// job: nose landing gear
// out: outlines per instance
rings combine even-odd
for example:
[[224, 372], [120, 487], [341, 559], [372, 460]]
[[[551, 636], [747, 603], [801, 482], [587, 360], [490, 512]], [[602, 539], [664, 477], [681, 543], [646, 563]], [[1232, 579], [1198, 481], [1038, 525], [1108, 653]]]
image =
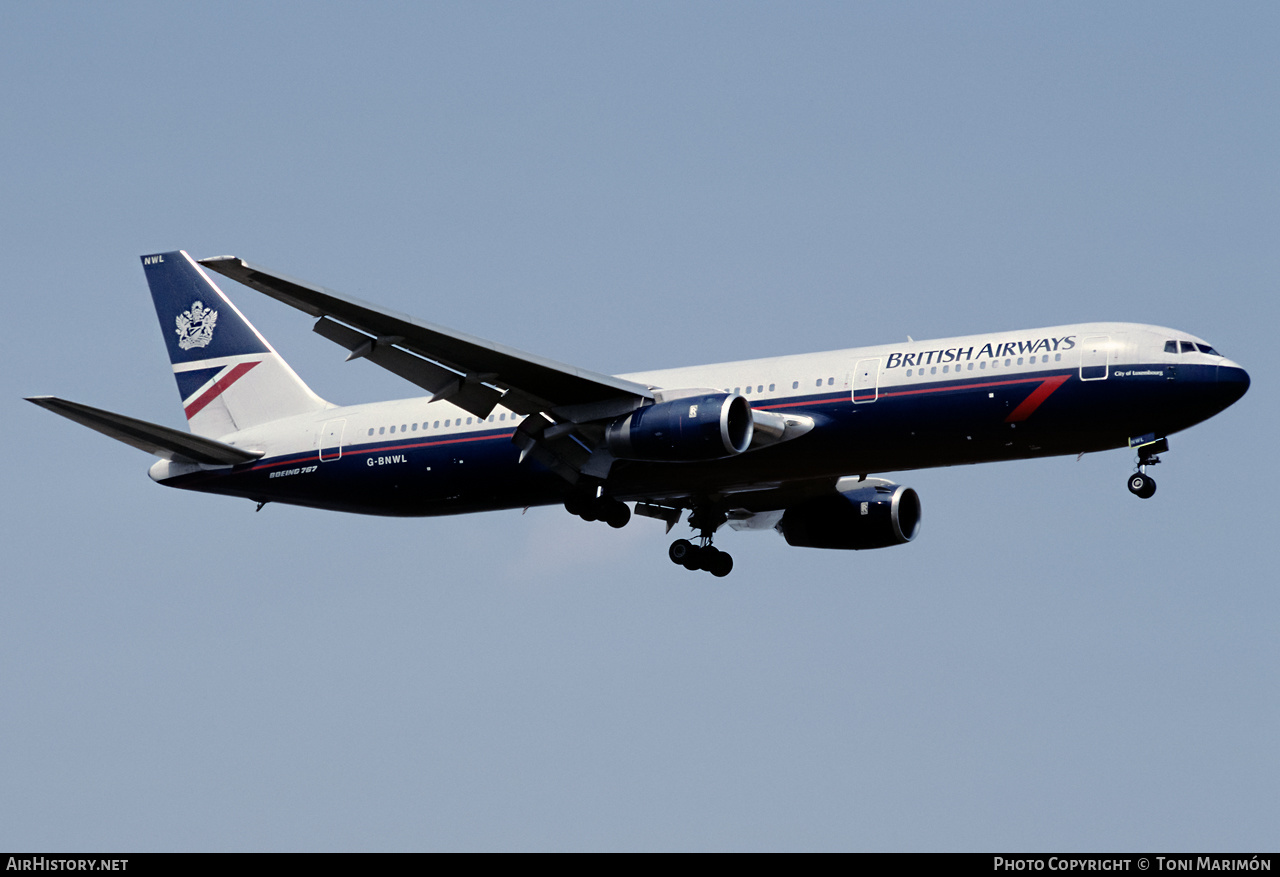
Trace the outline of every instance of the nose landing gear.
[[1169, 448], [1168, 440], [1164, 438], [1156, 439], [1152, 436], [1145, 436], [1139, 439], [1132, 439], [1130, 445], [1137, 448], [1136, 472], [1129, 477], [1127, 484], [1129, 491], [1140, 498], [1150, 499], [1156, 493], [1156, 481], [1146, 473], [1147, 467], [1160, 464], [1159, 453], [1167, 452]]

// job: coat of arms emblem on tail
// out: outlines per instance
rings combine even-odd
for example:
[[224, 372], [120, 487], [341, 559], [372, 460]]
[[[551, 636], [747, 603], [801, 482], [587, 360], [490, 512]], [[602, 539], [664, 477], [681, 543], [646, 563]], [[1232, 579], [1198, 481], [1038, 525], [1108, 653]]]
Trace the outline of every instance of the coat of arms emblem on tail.
[[183, 312], [176, 317], [177, 333], [179, 337], [179, 347], [184, 350], [206, 347], [211, 341], [218, 315], [216, 310], [205, 307], [201, 301], [195, 301], [189, 310]]

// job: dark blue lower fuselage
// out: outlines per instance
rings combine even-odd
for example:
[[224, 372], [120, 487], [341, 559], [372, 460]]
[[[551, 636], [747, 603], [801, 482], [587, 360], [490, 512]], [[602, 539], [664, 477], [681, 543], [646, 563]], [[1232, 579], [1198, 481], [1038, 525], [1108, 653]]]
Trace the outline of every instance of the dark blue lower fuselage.
[[[1250, 382], [1246, 372], [1232, 365], [1118, 365], [1105, 379], [1081, 380], [1079, 368], [974, 376], [882, 386], [870, 401], [854, 402], [849, 393], [817, 393], [770, 400], [757, 408], [812, 417], [816, 428], [798, 439], [725, 459], [699, 463], [615, 462], [606, 483], [607, 493], [621, 500], [699, 498], [758, 488], [765, 497], [769, 485], [822, 482], [844, 476], [1098, 451], [1126, 446], [1134, 436], [1166, 436], [1209, 418], [1242, 397]], [[567, 481], [530, 460], [521, 463], [509, 426], [480, 431], [368, 437], [336, 449], [267, 456], [250, 464], [174, 476], [163, 481], [170, 486], [248, 498], [368, 514], [426, 516], [560, 503], [571, 489]], [[785, 491], [778, 491], [778, 504], [785, 503]]]

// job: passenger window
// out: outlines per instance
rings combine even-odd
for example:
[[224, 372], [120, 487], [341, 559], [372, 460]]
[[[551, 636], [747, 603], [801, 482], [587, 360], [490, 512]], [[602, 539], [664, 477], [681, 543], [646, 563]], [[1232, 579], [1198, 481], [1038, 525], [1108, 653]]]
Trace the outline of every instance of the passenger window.
[[1023, 365], [1023, 357], [1019, 357], [1017, 360], [1017, 364], [1020, 366]]
[[449, 418], [444, 421], [444, 425], [447, 429], [449, 427], [451, 422]]
[[407, 426], [402, 424], [401, 427], [401, 432], [407, 431]]
[[974, 366], [973, 362], [969, 362], [967, 365], [967, 369], [971, 371], [974, 370]]
[[1056, 355], [1055, 353], [1055, 361], [1061, 361], [1062, 354], [1061, 353], [1057, 353]]
[[944, 365], [943, 368], [943, 373], [948, 373], [950, 370], [950, 366], [948, 365]]
[[752, 390], [753, 389], [749, 386], [748, 385], [745, 389], [745, 393], [747, 394], [751, 394]]
[[828, 386], [833, 386], [834, 384], [834, 377], [828, 377], [827, 382]]
[[739, 387], [735, 387], [733, 391], [734, 395], [739, 395], [741, 392], [741, 388]]
[[396, 425], [391, 425], [390, 430], [391, 434], [395, 434], [396, 430]]
[[936, 374], [937, 372], [937, 368], [938, 367], [934, 366], [930, 368], [930, 374]]
[[986, 361], [981, 361], [979, 364], [979, 370], [983, 370], [985, 369], [987, 364]]
[[769, 391], [774, 393], [775, 389], [775, 384], [770, 383], [772, 384], [769, 385]]
[[1009, 367], [1011, 364], [1011, 359], [1006, 358], [1004, 362], [1004, 367]]
[[491, 414], [488, 418], [489, 423], [490, 422], [494, 422], [495, 418], [495, 416]]
[[[433, 428], [439, 429], [440, 423], [438, 420], [434, 422]], [[446, 424], [447, 426], [447, 422], [446, 420]]]
[[820, 387], [822, 386], [822, 379], [820, 378], [816, 380], [816, 382], [815, 386]]
[[503, 413], [499, 415], [499, 420], [501, 421], [505, 421], [506, 419], [506, 415], [507, 414]]
[[385, 434], [386, 427], [379, 427], [379, 435], [381, 435]]
[[374, 435], [374, 428], [370, 427], [372, 428], [369, 428], [368, 433], [369, 437]]
[[466, 420], [467, 425], [472, 425], [473, 421], [473, 418], [469, 417], [468, 416], [467, 421]]
[[757, 393], [761, 393], [764, 389], [763, 385], [758, 385], [757, 388]]
[[412, 430], [410, 431], [417, 431], [418, 429], [418, 425], [416, 422], [412, 425]]
[[793, 385], [792, 386], [793, 390], [798, 389], [799, 383], [798, 381], [793, 381]]
[[912, 369], [908, 368], [905, 374], [906, 374], [907, 377], [911, 377], [913, 373]]

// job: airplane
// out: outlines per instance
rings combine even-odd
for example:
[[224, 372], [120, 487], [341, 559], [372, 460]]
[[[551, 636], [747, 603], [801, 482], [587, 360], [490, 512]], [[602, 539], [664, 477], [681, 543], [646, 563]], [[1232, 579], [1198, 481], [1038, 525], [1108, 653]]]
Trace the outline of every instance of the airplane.
[[[718, 529], [777, 530], [792, 547], [874, 549], [912, 542], [921, 529], [921, 503], [916, 491], [879, 476], [900, 471], [1132, 448], [1137, 456], [1127, 489], [1146, 500], [1157, 488], [1147, 471], [1168, 448], [1168, 436], [1217, 414], [1242, 397], [1251, 383], [1246, 371], [1198, 337], [1168, 328], [1134, 323], [1088, 323], [749, 360], [614, 376], [582, 369], [396, 313], [228, 256], [194, 260], [183, 250], [141, 257], [188, 422], [187, 432], [50, 396], [29, 397], [35, 404], [159, 457], [148, 474], [165, 486], [272, 502], [375, 515], [431, 516], [561, 504], [572, 514], [622, 528], [636, 514], [665, 522], [668, 534], [685, 514], [694, 536], [671, 543], [668, 556], [677, 565], [723, 577], [733, 569], [732, 557], [712, 544]], [[206, 268], [308, 313], [320, 335], [427, 391], [430, 396], [339, 407], [315, 394], [212, 281]]]

